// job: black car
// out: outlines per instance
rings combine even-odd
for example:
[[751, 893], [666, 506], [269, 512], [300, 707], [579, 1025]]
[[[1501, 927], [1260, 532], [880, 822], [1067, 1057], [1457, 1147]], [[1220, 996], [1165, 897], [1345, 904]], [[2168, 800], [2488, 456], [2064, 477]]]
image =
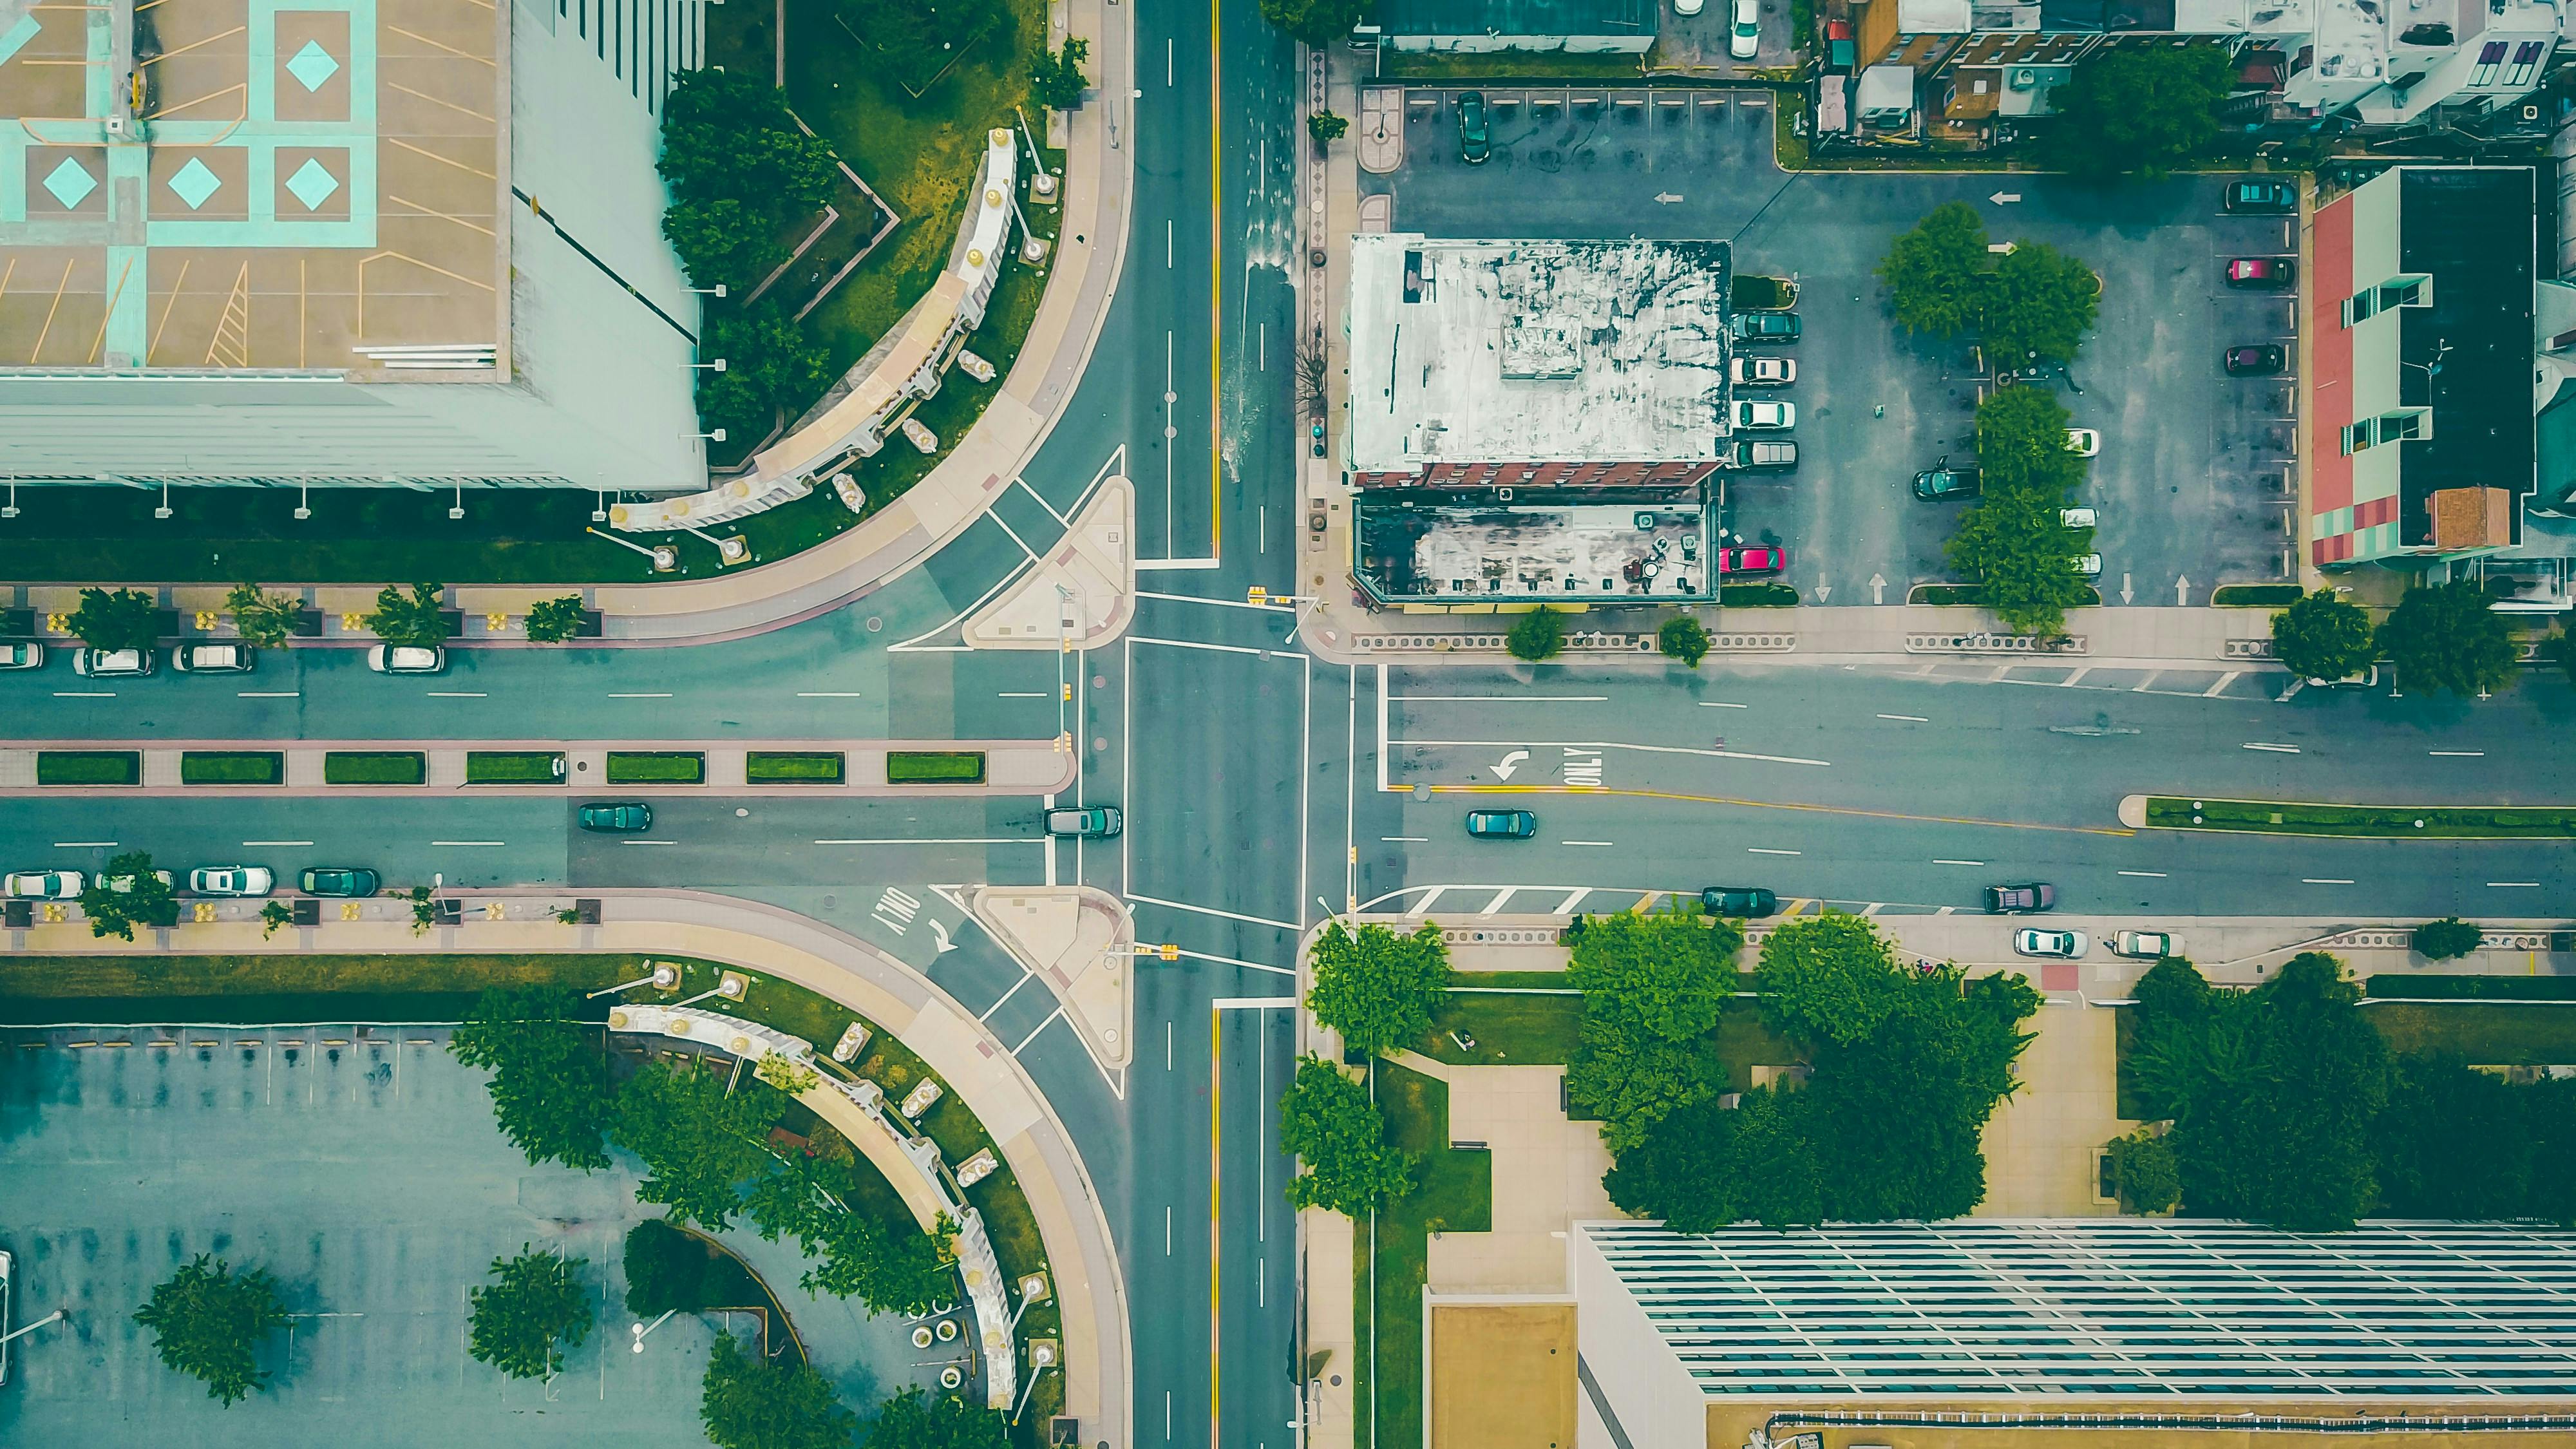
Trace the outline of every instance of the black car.
[[2055, 893], [2052, 885], [2042, 882], [2026, 882], [1985, 887], [1985, 908], [1988, 914], [2026, 914], [2050, 911], [2055, 905]]
[[1744, 343], [1775, 342], [1795, 342], [1802, 334], [1801, 318], [1794, 312], [1758, 311], [1736, 313], [1733, 318], [1734, 340]]
[[583, 805], [577, 814], [580, 827], [584, 830], [615, 833], [632, 833], [649, 831], [652, 825], [652, 813], [648, 804], [640, 803], [596, 803]]
[[319, 897], [367, 898], [376, 895], [382, 886], [377, 872], [363, 868], [308, 868], [301, 872], [300, 887], [306, 894]]
[[1945, 464], [1916, 473], [1912, 483], [1912, 492], [1916, 498], [1927, 501], [1940, 501], [1976, 497], [1981, 493], [1981, 471], [1975, 468], [1952, 468]]
[[2282, 214], [2294, 212], [2299, 204], [2296, 184], [2287, 179], [2269, 178], [2246, 178], [2229, 183], [2223, 194], [2224, 209], [2230, 213]]
[[2278, 374], [2285, 370], [2287, 357], [2285, 347], [2275, 344], [2235, 346], [2224, 353], [2223, 363], [2226, 374], [2240, 376], [2264, 376]]
[[1477, 90], [1460, 93], [1457, 104], [1457, 112], [1462, 158], [1467, 164], [1482, 164], [1491, 157], [1489, 116], [1484, 97]]
[[1780, 906], [1775, 892], [1764, 888], [1711, 886], [1703, 889], [1699, 896], [1704, 910], [1710, 915], [1740, 918], [1760, 918], [1775, 914]]

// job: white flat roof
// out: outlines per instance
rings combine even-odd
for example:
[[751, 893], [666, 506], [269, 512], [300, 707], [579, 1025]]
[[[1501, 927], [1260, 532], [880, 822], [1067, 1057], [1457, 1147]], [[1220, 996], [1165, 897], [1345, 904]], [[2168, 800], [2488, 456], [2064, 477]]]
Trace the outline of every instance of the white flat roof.
[[1351, 361], [1353, 466], [1360, 471], [1410, 471], [1431, 462], [1589, 461], [1700, 461], [1715, 458], [1724, 427], [1727, 249], [1723, 242], [1538, 242], [1429, 241], [1418, 234], [1386, 233], [1353, 238]]

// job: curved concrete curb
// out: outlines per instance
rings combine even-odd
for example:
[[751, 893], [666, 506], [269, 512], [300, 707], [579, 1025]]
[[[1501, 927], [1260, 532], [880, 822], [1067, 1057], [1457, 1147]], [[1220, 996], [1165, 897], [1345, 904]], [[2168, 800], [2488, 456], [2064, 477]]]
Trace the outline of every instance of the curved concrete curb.
[[2142, 829], [2147, 827], [2147, 796], [2140, 794], [2124, 795], [2118, 805], [2118, 819], [2123, 826], [2133, 829]]

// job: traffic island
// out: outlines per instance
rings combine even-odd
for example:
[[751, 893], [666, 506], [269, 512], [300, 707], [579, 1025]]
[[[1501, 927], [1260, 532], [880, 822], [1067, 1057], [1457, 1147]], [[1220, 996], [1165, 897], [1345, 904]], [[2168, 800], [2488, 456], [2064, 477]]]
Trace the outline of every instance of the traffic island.
[[2396, 839], [2552, 839], [2576, 837], [2576, 807], [2491, 805], [2359, 805], [2134, 795], [2123, 798], [2119, 818], [2132, 828], [2217, 831], [2277, 835]]

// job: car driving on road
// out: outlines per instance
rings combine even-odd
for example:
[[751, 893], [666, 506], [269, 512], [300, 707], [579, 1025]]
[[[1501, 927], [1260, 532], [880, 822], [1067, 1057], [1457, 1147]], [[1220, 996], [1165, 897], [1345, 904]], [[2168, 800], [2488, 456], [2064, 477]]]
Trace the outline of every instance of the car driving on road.
[[6, 894], [11, 897], [33, 899], [72, 899], [80, 895], [86, 882], [82, 873], [75, 871], [56, 871], [38, 870], [9, 873], [5, 881]]
[[580, 829], [608, 833], [637, 833], [651, 830], [653, 817], [650, 805], [639, 802], [622, 803], [592, 803], [581, 806], [577, 816]]
[[1517, 840], [1534, 838], [1537, 832], [1537, 817], [1533, 812], [1525, 810], [1479, 810], [1468, 812], [1465, 818], [1466, 831], [1472, 839], [1510, 839]]
[[1779, 906], [1778, 897], [1770, 889], [1751, 887], [1724, 887], [1712, 886], [1703, 889], [1699, 896], [1703, 908], [1709, 915], [1740, 918], [1760, 918], [1775, 914]]
[[2074, 931], [2051, 931], [2035, 929], [2025, 929], [2014, 932], [2013, 947], [2018, 954], [2035, 957], [2062, 959], [2080, 959], [2087, 953], [2090, 943], [2085, 933]]
[[1065, 807], [1048, 810], [1045, 815], [1045, 829], [1049, 835], [1061, 838], [1114, 838], [1123, 831], [1123, 812], [1116, 806], [1091, 806], [1086, 807]]
[[264, 867], [235, 865], [196, 868], [189, 873], [189, 890], [200, 895], [231, 897], [265, 897], [274, 891], [274, 874]]
[[308, 868], [301, 873], [300, 886], [306, 894], [323, 897], [365, 898], [377, 894], [381, 886], [380, 876], [371, 869], [346, 867]]
[[2055, 893], [2052, 885], [2042, 881], [1988, 886], [1984, 891], [1985, 909], [1990, 914], [2014, 914], [2043, 912], [2054, 908]]

